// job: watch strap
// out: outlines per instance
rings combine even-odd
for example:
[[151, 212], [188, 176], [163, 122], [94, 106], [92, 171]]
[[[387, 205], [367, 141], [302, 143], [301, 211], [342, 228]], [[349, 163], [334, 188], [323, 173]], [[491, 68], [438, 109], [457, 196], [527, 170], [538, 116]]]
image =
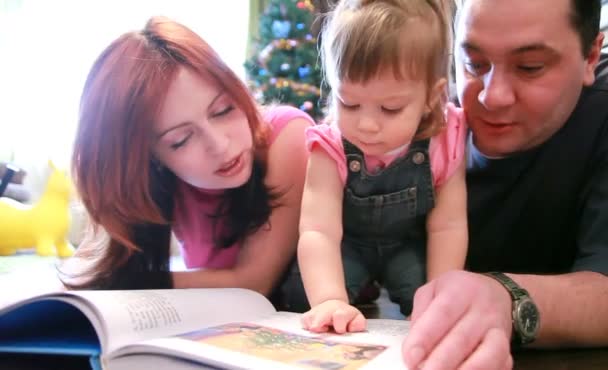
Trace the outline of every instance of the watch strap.
[[[529, 298], [529, 293], [521, 287], [505, 274], [500, 272], [488, 272], [483, 274], [490, 277], [501, 283], [509, 293], [511, 295], [513, 307], [523, 298]], [[513, 327], [511, 345], [513, 349], [517, 349], [522, 345], [531, 342], [533, 339], [523, 337], [519, 331], [515, 322], [516, 318], [512, 315]]]
[[524, 297], [528, 297], [529, 293], [521, 287], [505, 274], [501, 272], [488, 272], [484, 274], [489, 276], [500, 282], [506, 289], [510, 294], [513, 301], [517, 301]]

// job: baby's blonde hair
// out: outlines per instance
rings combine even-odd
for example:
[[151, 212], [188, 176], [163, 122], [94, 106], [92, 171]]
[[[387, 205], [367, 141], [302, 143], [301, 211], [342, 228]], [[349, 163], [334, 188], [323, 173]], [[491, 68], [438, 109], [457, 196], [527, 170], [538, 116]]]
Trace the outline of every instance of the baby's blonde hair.
[[[434, 85], [442, 78], [448, 79], [450, 59], [451, 41], [447, 11], [444, 6], [445, 0], [341, 0], [333, 11], [327, 14], [322, 33], [321, 51], [326, 79], [330, 86], [336, 81], [348, 81], [358, 83], [364, 83], [384, 72], [392, 70], [397, 79], [409, 78], [424, 81], [427, 87], [428, 101]], [[422, 119], [415, 139], [431, 138], [445, 126], [444, 107], [447, 97], [443, 93], [436, 103], [429, 107], [431, 113]]]

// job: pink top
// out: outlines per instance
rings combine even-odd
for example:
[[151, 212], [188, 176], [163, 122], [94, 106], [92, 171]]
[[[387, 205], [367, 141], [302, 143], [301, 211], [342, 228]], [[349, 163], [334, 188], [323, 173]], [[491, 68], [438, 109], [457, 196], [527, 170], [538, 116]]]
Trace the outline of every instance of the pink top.
[[[223, 190], [206, 190], [194, 187], [182, 181], [178, 181], [175, 199], [174, 217], [175, 221], [173, 230], [179, 241], [184, 262], [187, 268], [229, 268], [235, 265], [241, 243], [236, 243], [228, 248], [216, 248], [213, 243], [212, 232], [213, 222], [208, 215], [213, 214], [220, 201]], [[264, 114], [264, 121], [270, 124], [272, 132], [268, 142], [272, 144], [289, 121], [298, 118], [303, 118], [315, 124], [308, 114], [296, 108], [285, 106], [280, 106], [270, 110]]]
[[[454, 172], [463, 159], [465, 149], [466, 125], [462, 110], [449, 103], [447, 111], [447, 122], [446, 129], [430, 139], [429, 150], [434, 187], [441, 186]], [[307, 146], [310, 151], [318, 146], [326, 152], [336, 162], [340, 178], [345, 185], [347, 177], [347, 168], [341, 133], [335, 124], [320, 124], [306, 129]], [[382, 156], [365, 156], [365, 160], [367, 169], [374, 172], [389, 165], [393, 160], [407, 152], [409, 144]]]

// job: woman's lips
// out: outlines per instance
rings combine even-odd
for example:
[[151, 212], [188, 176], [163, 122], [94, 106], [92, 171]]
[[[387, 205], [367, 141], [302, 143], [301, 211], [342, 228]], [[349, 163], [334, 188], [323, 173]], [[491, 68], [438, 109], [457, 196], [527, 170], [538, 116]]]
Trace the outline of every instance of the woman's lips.
[[228, 176], [232, 176], [238, 173], [242, 168], [244, 163], [243, 158], [242, 152], [240, 155], [222, 165], [216, 172], [217, 175], [228, 177]]

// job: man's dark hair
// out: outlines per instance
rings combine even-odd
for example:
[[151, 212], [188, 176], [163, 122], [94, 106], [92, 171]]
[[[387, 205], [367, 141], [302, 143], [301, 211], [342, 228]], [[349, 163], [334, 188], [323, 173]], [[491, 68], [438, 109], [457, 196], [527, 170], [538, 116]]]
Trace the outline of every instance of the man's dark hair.
[[601, 4], [602, 0], [571, 0], [571, 12], [570, 21], [575, 30], [579, 35], [583, 56], [587, 57], [591, 49], [591, 47], [598, 34], [600, 25]]

